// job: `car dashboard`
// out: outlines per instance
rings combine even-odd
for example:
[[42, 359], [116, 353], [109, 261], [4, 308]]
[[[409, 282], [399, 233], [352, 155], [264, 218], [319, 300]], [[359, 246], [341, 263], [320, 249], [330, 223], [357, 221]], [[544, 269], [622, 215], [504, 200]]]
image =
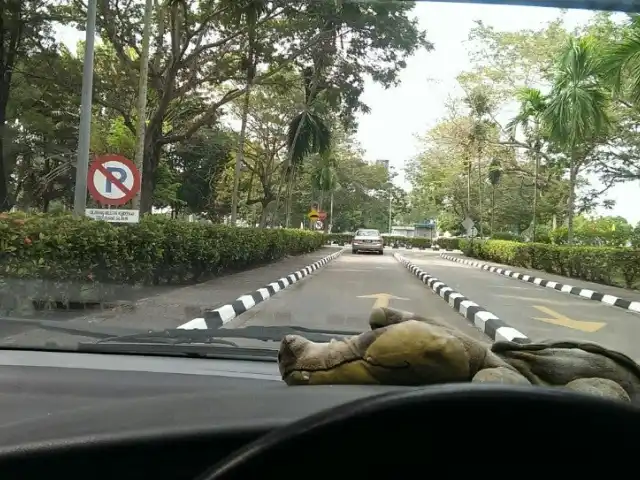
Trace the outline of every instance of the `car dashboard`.
[[288, 387], [281, 379], [275, 362], [35, 351], [1, 350], [0, 358], [0, 477], [25, 479], [59, 474], [65, 478], [134, 478], [191, 479], [243, 445], [272, 430], [306, 416], [360, 398], [405, 388], [386, 386], [334, 386]]

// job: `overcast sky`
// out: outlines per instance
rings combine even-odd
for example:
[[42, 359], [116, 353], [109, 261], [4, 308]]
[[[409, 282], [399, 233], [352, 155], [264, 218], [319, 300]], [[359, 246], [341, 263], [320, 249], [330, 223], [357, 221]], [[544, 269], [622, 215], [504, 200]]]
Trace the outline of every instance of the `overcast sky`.
[[[422, 28], [427, 30], [428, 38], [435, 46], [435, 51], [419, 53], [408, 62], [408, 67], [401, 75], [402, 85], [388, 91], [373, 83], [366, 86], [364, 100], [372, 109], [371, 114], [361, 117], [358, 139], [366, 150], [368, 160], [389, 159], [391, 164], [398, 170], [402, 169], [405, 161], [418, 154], [418, 145], [415, 139], [416, 134], [422, 134], [435, 125], [445, 114], [445, 102], [448, 95], [461, 95], [460, 90], [455, 79], [460, 72], [470, 70], [471, 66], [465, 43], [475, 20], [481, 20], [488, 26], [492, 26], [501, 31], [512, 31], [538, 28], [560, 16], [560, 10], [547, 8], [464, 4], [452, 4], [419, 2], [414, 11]], [[626, 183], [608, 191], [607, 198], [617, 201], [613, 211], [603, 211], [598, 213], [625, 217], [634, 224], [640, 220], [640, 183]], [[593, 12], [572, 10], [565, 14], [566, 26], [571, 29], [588, 21]]]
[[[371, 82], [366, 87], [363, 100], [372, 108], [371, 113], [361, 118], [357, 136], [369, 160], [387, 159], [400, 172], [406, 161], [418, 154], [418, 145], [414, 136], [423, 134], [445, 115], [445, 101], [449, 95], [461, 95], [455, 78], [461, 72], [471, 68], [465, 43], [475, 20], [481, 20], [487, 25], [502, 31], [538, 28], [561, 15], [559, 10], [547, 8], [419, 2], [413, 13], [418, 17], [421, 27], [427, 30], [429, 40], [435, 45], [435, 51], [421, 52], [410, 59], [407, 68], [401, 73], [401, 85], [397, 88], [386, 90]], [[617, 201], [612, 211], [598, 213], [623, 216], [634, 224], [640, 221], [640, 210], [632, 205], [640, 205], [640, 184], [636, 182], [618, 186], [608, 192], [608, 198]], [[591, 12], [573, 10], [564, 15], [567, 27], [572, 28], [589, 20]], [[68, 28], [61, 28], [58, 36], [73, 49], [77, 41], [84, 38], [84, 33]], [[398, 183], [405, 184], [401, 177]]]

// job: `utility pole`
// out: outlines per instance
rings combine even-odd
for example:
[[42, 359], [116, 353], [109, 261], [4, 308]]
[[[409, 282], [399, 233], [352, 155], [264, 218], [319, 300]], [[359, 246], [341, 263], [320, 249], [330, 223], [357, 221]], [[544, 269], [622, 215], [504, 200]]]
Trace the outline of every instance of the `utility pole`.
[[[140, 59], [137, 110], [136, 147], [134, 163], [141, 173], [141, 178], [144, 174], [143, 167], [144, 163], [146, 120], [146, 112], [148, 81], [148, 73], [151, 18], [153, 7], [152, 0], [146, 0], [143, 21], [142, 49]], [[142, 187], [133, 199], [132, 206], [134, 210], [139, 210], [140, 206]]]
[[97, 0], [88, 0], [85, 43], [81, 100], [81, 109], [79, 130], [74, 202], [74, 216], [81, 217], [85, 215], [87, 196], [88, 165], [89, 161], [92, 112], [93, 69], [94, 59], [95, 29], [96, 22]]

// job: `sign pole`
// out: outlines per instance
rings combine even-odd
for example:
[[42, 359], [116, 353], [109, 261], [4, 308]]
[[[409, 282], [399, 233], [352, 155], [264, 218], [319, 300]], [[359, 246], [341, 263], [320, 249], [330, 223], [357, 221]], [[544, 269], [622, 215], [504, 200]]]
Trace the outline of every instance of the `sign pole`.
[[94, 50], [97, 0], [88, 0], [87, 13], [86, 33], [81, 100], [81, 109], [78, 144], [74, 201], [74, 216], [81, 217], [85, 214], [87, 195], [87, 183], [90, 143], [93, 78]]

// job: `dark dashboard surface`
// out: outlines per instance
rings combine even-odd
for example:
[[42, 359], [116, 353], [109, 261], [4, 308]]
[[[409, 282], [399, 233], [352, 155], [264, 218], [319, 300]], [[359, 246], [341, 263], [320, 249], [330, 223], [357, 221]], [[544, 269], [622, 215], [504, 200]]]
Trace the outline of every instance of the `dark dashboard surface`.
[[0, 449], [13, 449], [20, 445], [47, 442], [65, 439], [94, 439], [102, 437], [124, 438], [161, 432], [165, 435], [193, 430], [202, 431], [269, 430], [324, 409], [359, 398], [399, 389], [403, 387], [359, 386], [287, 387], [280, 379], [276, 363], [207, 359], [196, 359], [126, 355], [113, 355], [4, 350], [0, 352]]

